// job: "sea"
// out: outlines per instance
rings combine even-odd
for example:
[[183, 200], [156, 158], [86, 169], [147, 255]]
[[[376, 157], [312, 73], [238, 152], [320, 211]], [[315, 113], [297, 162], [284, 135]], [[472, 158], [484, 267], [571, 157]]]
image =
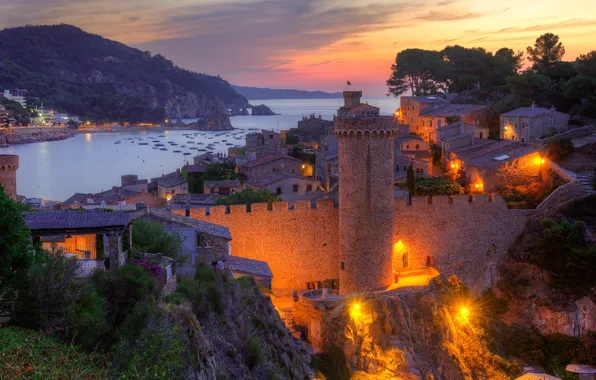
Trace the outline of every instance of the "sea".
[[[343, 99], [302, 99], [290, 100], [265, 99], [250, 101], [252, 105], [266, 104], [278, 115], [272, 116], [235, 116], [230, 119], [235, 130], [224, 132], [190, 131], [173, 130], [162, 132], [145, 131], [139, 132], [115, 132], [78, 134], [68, 140], [18, 145], [0, 149], [0, 154], [16, 154], [20, 156], [20, 166], [17, 172], [17, 193], [29, 198], [33, 197], [57, 201], [65, 200], [75, 193], [96, 193], [120, 185], [121, 175], [136, 174], [141, 179], [150, 179], [175, 170], [193, 161], [193, 157], [208, 150], [218, 153], [227, 153], [228, 147], [244, 145], [244, 135], [262, 129], [278, 131], [297, 127], [297, 123], [302, 117], [312, 114], [331, 120], [339, 107], [343, 106]], [[399, 107], [399, 99], [384, 97], [363, 99], [362, 101], [380, 108], [381, 114], [390, 115]], [[197, 119], [182, 119], [187, 123]], [[162, 143], [165, 147], [154, 147]]]

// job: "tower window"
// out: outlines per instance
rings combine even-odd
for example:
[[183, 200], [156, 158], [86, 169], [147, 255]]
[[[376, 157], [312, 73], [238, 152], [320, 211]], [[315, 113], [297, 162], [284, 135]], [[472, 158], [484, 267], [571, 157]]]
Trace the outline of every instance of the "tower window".
[[298, 185], [294, 184], [292, 187], [292, 191], [295, 193], [299, 192], [298, 191]]
[[343, 261], [340, 262], [340, 267], [343, 272], [345, 269], [345, 265]]

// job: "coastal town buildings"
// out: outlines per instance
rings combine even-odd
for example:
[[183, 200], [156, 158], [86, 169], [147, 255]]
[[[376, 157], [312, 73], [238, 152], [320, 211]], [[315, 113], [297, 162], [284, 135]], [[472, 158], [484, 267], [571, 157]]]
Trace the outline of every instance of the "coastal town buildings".
[[3, 93], [3, 97], [7, 99], [18, 103], [24, 108], [26, 107], [26, 100], [25, 95], [26, 97], [27, 90], [23, 89], [5, 89]]
[[31, 232], [34, 241], [40, 241], [46, 249], [52, 250], [56, 249], [68, 256], [79, 259], [81, 275], [86, 275], [96, 269], [105, 269], [106, 261], [110, 268], [115, 268], [125, 263], [128, 249], [132, 246], [130, 225], [135, 218], [135, 213], [97, 210], [46, 210], [24, 213], [26, 223]]
[[473, 145], [463, 147], [450, 150], [447, 163], [447, 167], [454, 173], [461, 168], [465, 168], [465, 172], [474, 192], [493, 192], [501, 186], [508, 185], [526, 185], [534, 181], [540, 181], [540, 175], [545, 163], [540, 151], [540, 146], [508, 140], [482, 140]]
[[240, 181], [236, 179], [232, 180], [226, 180], [204, 181], [204, 194], [213, 194], [225, 196], [228, 196], [236, 192], [242, 191], [242, 185]]
[[297, 200], [311, 199], [315, 197], [315, 191], [320, 187], [320, 181], [311, 177], [305, 176], [295, 173], [276, 171], [255, 180], [251, 180], [247, 181], [247, 186], [254, 189], [266, 189], [279, 196], [283, 201], [293, 202]]
[[429, 176], [433, 175], [433, 163], [429, 143], [417, 136], [398, 132], [398, 136], [394, 140], [394, 180], [399, 181], [406, 178], [408, 168], [411, 164], [417, 176]]
[[179, 171], [174, 175], [172, 175], [157, 181], [158, 188], [157, 195], [162, 198], [164, 198], [169, 201], [174, 195], [179, 194], [188, 194], [188, 184], [186, 180]]
[[216, 205], [218, 199], [224, 197], [216, 194], [175, 194], [170, 201], [170, 205], [171, 209], [190, 209], [197, 208], [204, 209]]
[[248, 180], [256, 181], [265, 176], [275, 171], [300, 174], [302, 169], [303, 164], [301, 160], [291, 157], [278, 154], [270, 154], [249, 162], [239, 167], [239, 172], [245, 174]]
[[451, 150], [462, 147], [472, 145], [478, 140], [487, 139], [489, 134], [489, 128], [468, 124], [463, 121], [459, 121], [452, 124], [437, 129], [437, 144], [441, 149], [443, 157], [447, 157]]
[[272, 131], [263, 130], [259, 133], [250, 133], [245, 136], [246, 145], [245, 148], [245, 154], [248, 162], [253, 161], [265, 156], [273, 154], [282, 154], [282, 139], [279, 133]]
[[298, 142], [302, 143], [319, 142], [323, 137], [332, 133], [333, 125], [333, 121], [322, 119], [321, 115], [316, 116], [314, 113], [304, 117], [297, 122], [297, 128], [294, 128], [286, 132], [286, 136], [297, 136]]
[[553, 108], [538, 108], [534, 102], [531, 107], [519, 108], [500, 115], [500, 137], [504, 139], [513, 140], [523, 142], [537, 139], [549, 133], [556, 133], [564, 130], [567, 126], [570, 118], [568, 114], [562, 113], [557, 111]]
[[438, 96], [402, 96], [400, 99], [400, 107], [397, 113], [398, 119], [402, 124], [406, 124], [410, 126], [410, 132], [416, 134], [430, 143], [435, 143], [437, 140], [437, 134], [436, 130], [451, 124], [457, 121], [462, 121], [467, 124], [479, 127], [486, 126], [488, 115], [488, 107], [483, 105], [463, 104], [452, 104], [449, 101]]

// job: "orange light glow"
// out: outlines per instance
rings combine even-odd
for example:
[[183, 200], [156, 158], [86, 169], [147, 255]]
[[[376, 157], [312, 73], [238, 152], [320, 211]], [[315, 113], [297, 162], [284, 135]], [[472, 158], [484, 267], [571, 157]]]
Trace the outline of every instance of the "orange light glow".
[[457, 316], [457, 320], [461, 323], [463, 324], [467, 324], [469, 323], [470, 311], [468, 307], [464, 306], [463, 306], [461, 307], [460, 308]]
[[545, 159], [541, 159], [541, 164], [544, 164], [545, 163]]
[[400, 240], [394, 244], [394, 253], [401, 254], [405, 251], [405, 247], [404, 243]]
[[360, 319], [362, 315], [362, 308], [360, 304], [361, 303], [355, 303], [351, 305], [350, 310], [350, 317], [354, 320], [356, 321]]

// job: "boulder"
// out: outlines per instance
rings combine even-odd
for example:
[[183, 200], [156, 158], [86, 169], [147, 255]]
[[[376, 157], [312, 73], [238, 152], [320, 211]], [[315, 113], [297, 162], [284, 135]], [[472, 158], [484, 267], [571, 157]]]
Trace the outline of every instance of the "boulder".
[[252, 107], [252, 115], [255, 116], [264, 116], [277, 115], [270, 108], [263, 104], [260, 105]]

